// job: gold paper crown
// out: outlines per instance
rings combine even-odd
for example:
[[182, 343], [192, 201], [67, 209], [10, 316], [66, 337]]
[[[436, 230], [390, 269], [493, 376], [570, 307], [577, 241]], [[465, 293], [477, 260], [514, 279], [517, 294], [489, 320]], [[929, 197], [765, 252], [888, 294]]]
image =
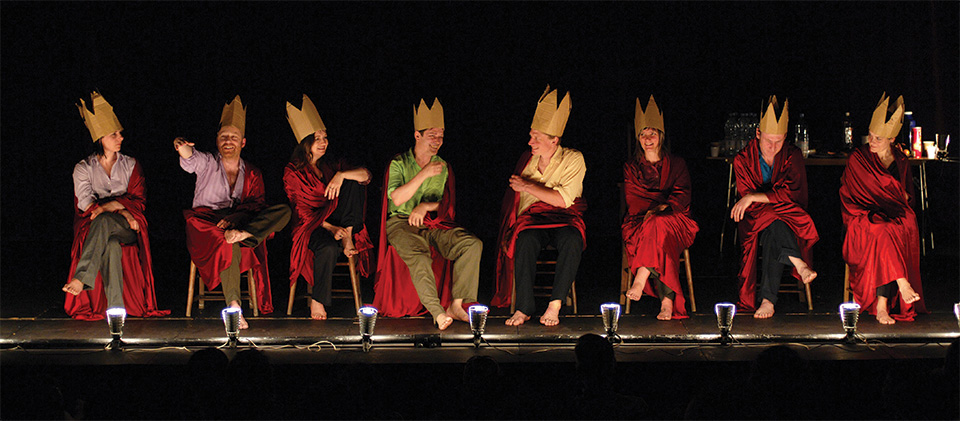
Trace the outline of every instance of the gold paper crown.
[[646, 114], [641, 108], [641, 104], [638, 97], [636, 101], [635, 116], [635, 134], [638, 139], [641, 132], [644, 128], [653, 128], [665, 133], [664, 126], [663, 117], [662, 113], [655, 102], [653, 95], [651, 95], [646, 108]]
[[[875, 136], [883, 138], [895, 138], [901, 129], [904, 112], [904, 101], [901, 95], [893, 104], [888, 107], [889, 99], [884, 91], [876, 108], [873, 113], [869, 129]], [[889, 110], [893, 111], [888, 121], [886, 117]]]
[[428, 108], [424, 100], [422, 98], [418, 107], [414, 106], [414, 118], [415, 130], [419, 131], [434, 128], [444, 128], [444, 119], [442, 106], [437, 98], [435, 97], [432, 107]]
[[245, 136], [245, 108], [242, 103], [238, 94], [231, 102], [224, 105], [220, 121], [220, 127], [228, 126], [232, 126], [236, 128], [241, 132], [241, 136]]
[[304, 93], [302, 101], [302, 109], [298, 109], [289, 102], [286, 103], [287, 118], [289, 123], [298, 143], [308, 136], [318, 131], [326, 131], [326, 128], [313, 102]]
[[766, 110], [761, 116], [759, 126], [759, 130], [763, 133], [774, 135], [783, 135], [787, 134], [789, 117], [788, 112], [788, 100], [784, 101], [783, 107], [778, 121], [776, 114], [776, 110], [778, 103], [775, 95], [769, 98]]
[[570, 93], [568, 91], [558, 107], [557, 102], [557, 90], [550, 91], [550, 86], [548, 85], [539, 99], [535, 115], [531, 124], [531, 128], [552, 136], [562, 137], [571, 109]]
[[91, 104], [94, 112], [90, 112], [86, 107], [85, 101], [81, 98], [80, 101], [82, 103], [77, 105], [85, 124], [89, 131], [94, 142], [103, 137], [119, 130], [123, 130], [114, 112], [112, 107], [97, 91], [91, 92]]

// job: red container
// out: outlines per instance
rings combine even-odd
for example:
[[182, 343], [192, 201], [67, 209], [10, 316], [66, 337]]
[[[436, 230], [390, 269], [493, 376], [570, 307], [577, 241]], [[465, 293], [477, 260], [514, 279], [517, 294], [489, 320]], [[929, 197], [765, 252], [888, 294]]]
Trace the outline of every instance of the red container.
[[920, 126], [917, 126], [912, 129], [912, 148], [914, 157], [922, 157], [922, 132]]

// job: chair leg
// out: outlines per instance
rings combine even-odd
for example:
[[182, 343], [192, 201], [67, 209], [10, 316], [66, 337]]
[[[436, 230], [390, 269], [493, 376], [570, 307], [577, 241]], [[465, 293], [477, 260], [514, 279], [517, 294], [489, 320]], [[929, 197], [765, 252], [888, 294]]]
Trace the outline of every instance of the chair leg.
[[248, 287], [250, 299], [250, 305], [253, 310], [254, 317], [259, 316], [259, 309], [257, 293], [256, 286], [256, 282], [253, 275], [253, 270], [249, 269], [247, 273], [248, 279]]
[[205, 283], [204, 285], [201, 275], [197, 274], [197, 285], [198, 295], [197, 293], [198, 308], [203, 311], [205, 304]]
[[694, 290], [692, 278], [692, 271], [689, 253], [689, 249], [685, 249], [683, 253], [689, 293], [689, 298], [691, 306], [691, 312], [697, 312], [696, 307]]
[[355, 304], [355, 310], [358, 312], [362, 304], [361, 296], [359, 288], [359, 279], [357, 274], [356, 263], [356, 257], [351, 255], [348, 259], [348, 264], [350, 277], [352, 286], [353, 296]]
[[806, 299], [808, 308], [808, 311], [812, 311], [813, 309], [812, 301], [812, 297], [810, 285], [809, 283], [805, 284], [804, 283]]
[[[575, 285], [575, 281], [571, 284], [570, 295], [572, 296], [573, 310], [574, 314], [578, 314], [577, 298]], [[568, 299], [570, 299], [569, 296]]]
[[[625, 290], [621, 292], [622, 297], [625, 299], [625, 310], [624, 314], [630, 314], [631, 308], [631, 304], [632, 300], [625, 296], [626, 292], [626, 291], [630, 289], [632, 286], [632, 279], [630, 279], [627, 284]], [[633, 275], [630, 272], [629, 268], [627, 268], [628, 275]]]
[[194, 287], [196, 279], [196, 268], [195, 264], [191, 261], [188, 278], [188, 294], [186, 306], [186, 317], [191, 317], [192, 308], [194, 295]]
[[849, 271], [849, 265], [845, 264], [844, 285], [843, 302], [849, 302], [850, 296]]
[[625, 293], [629, 288], [630, 280], [630, 273], [629, 264], [625, 248], [625, 247], [622, 243], [622, 252], [621, 267], [622, 269], [620, 273], [621, 277], [620, 293], [619, 302], [621, 305], [625, 305], [626, 301], [630, 300], [626, 298]]
[[288, 302], [287, 313], [286, 313], [289, 317], [292, 313], [292, 308], [294, 303], [295, 297], [296, 287], [297, 283], [295, 282], [290, 285], [290, 289]]
[[513, 279], [511, 283], [512, 283], [511, 303], [510, 308], [510, 314], [512, 315], [516, 310], [516, 290], [515, 279]]

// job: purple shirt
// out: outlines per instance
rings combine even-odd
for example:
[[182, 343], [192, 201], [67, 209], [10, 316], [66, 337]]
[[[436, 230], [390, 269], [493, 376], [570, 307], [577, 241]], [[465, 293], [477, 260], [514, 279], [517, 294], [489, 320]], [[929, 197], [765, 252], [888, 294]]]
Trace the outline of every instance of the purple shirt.
[[118, 157], [108, 177], [96, 154], [92, 154], [85, 159], [76, 164], [73, 173], [74, 188], [78, 209], [82, 212], [91, 204], [99, 200], [122, 195], [126, 193], [130, 177], [136, 164], [136, 159], [117, 152]]
[[229, 208], [240, 202], [244, 182], [245, 162], [241, 157], [239, 164], [239, 171], [233, 191], [231, 192], [227, 174], [221, 161], [220, 153], [215, 154], [194, 150], [192, 156], [186, 159], [180, 156], [180, 167], [189, 173], [195, 173], [197, 177], [193, 203], [191, 207], [208, 207], [214, 210]]

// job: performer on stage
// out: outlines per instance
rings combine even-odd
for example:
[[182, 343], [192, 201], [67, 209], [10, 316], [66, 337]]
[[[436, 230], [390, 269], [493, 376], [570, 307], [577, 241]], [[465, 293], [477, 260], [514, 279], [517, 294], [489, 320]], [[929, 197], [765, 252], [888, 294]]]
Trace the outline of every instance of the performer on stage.
[[[254, 269], [257, 299], [260, 312], [267, 314], [273, 312], [266, 247], [263, 240], [286, 225], [290, 217], [290, 208], [283, 204], [267, 207], [262, 175], [259, 169], [240, 157], [241, 150], [245, 145], [245, 110], [238, 95], [233, 101], [224, 106], [216, 141], [218, 152], [213, 154], [196, 150], [193, 143], [179, 137], [174, 140], [175, 150], [179, 153], [181, 169], [197, 175], [192, 209], [184, 211], [186, 222], [187, 248], [207, 288], [212, 289], [222, 282], [227, 306], [240, 308], [240, 275], [249, 269]], [[241, 315], [240, 328], [245, 329], [249, 325]]]
[[[732, 207], [731, 216], [737, 223], [742, 246], [741, 269], [738, 275], [740, 286], [738, 307], [743, 311], [755, 311], [754, 318], [772, 318], [784, 265], [794, 266], [793, 274], [805, 284], [814, 280], [818, 274], [810, 267], [812, 246], [818, 241], [819, 237], [812, 219], [805, 209], [807, 205], [807, 189], [805, 164], [799, 148], [784, 143], [788, 126], [788, 100], [784, 104], [780, 119], [776, 117], [777, 99], [772, 95], [761, 118], [756, 137], [735, 157], [734, 165], [738, 195], [742, 198]], [[758, 309], [755, 292], [757, 279], [756, 268], [758, 248], [761, 244], [763, 249], [762, 278], [760, 282], [760, 305]]]
[[326, 308], [331, 305], [331, 282], [334, 267], [341, 252], [348, 257], [359, 255], [359, 271], [362, 276], [367, 276], [369, 265], [369, 251], [373, 248], [364, 223], [366, 188], [371, 176], [366, 168], [349, 166], [342, 160], [329, 159], [326, 154], [329, 143], [326, 128], [314, 104], [307, 96], [303, 95], [302, 110], [287, 102], [286, 107], [288, 121], [299, 144], [295, 149], [284, 171], [284, 188], [295, 211], [296, 223], [293, 229], [293, 241], [290, 257], [290, 287], [294, 288], [299, 277], [303, 277], [312, 288], [310, 306], [311, 318], [324, 321], [327, 317]]
[[919, 234], [915, 214], [911, 207], [915, 197], [912, 175], [906, 156], [897, 148], [891, 147], [901, 127], [904, 110], [902, 95], [890, 108], [892, 115], [887, 119], [889, 98], [884, 93], [873, 114], [869, 129], [869, 144], [861, 146], [852, 152], [842, 178], [840, 191], [843, 221], [846, 228], [843, 250], [844, 259], [850, 267], [849, 280], [856, 302], [867, 312], [875, 315], [880, 324], [894, 324], [896, 320], [913, 321], [917, 312], [926, 312], [922, 291], [919, 263]]
[[644, 113], [638, 98], [635, 110], [635, 134], [639, 142], [636, 158], [624, 164], [624, 185], [627, 214], [621, 227], [631, 272], [634, 276], [632, 285], [626, 293], [627, 298], [638, 301], [644, 293], [659, 298], [661, 302], [661, 311], [656, 318], [663, 320], [687, 318], [684, 298], [678, 276], [680, 253], [691, 245], [699, 229], [698, 225], [690, 218], [691, 182], [684, 159], [669, 153], [669, 145], [666, 141], [662, 114], [651, 95]]
[[540, 323], [547, 326], [558, 326], [560, 309], [575, 279], [585, 244], [585, 224], [582, 217], [587, 205], [582, 199], [583, 183], [586, 168], [582, 152], [559, 145], [570, 113], [571, 102], [569, 91], [558, 105], [558, 92], [548, 86], [539, 100], [529, 135], [530, 151], [523, 154], [518, 162], [503, 201], [498, 245], [497, 284], [493, 306], [508, 306], [515, 281], [516, 299], [516, 312], [504, 322], [510, 326], [518, 326], [529, 320], [536, 311], [533, 288], [537, 257], [546, 245], [554, 246], [558, 252], [556, 272], [548, 308], [540, 318]]
[[142, 168], [135, 158], [119, 153], [123, 141], [122, 128], [110, 104], [96, 91], [91, 96], [92, 112], [87, 109], [85, 101], [81, 98], [78, 109], [93, 140], [95, 152], [75, 165], [73, 176], [75, 197], [74, 206], [74, 239], [71, 251], [71, 278], [61, 289], [66, 292], [65, 311], [73, 318], [84, 320], [103, 320], [107, 308], [125, 308], [128, 315], [138, 317], [161, 316], [169, 314], [169, 310], [157, 310], [151, 256], [145, 215], [145, 183]]
[[[415, 145], [411, 149], [394, 157], [390, 162], [384, 185], [384, 205], [381, 217], [380, 249], [375, 287], [376, 295], [374, 304], [384, 315], [392, 317], [421, 314], [424, 306], [440, 330], [446, 329], [454, 320], [469, 321], [462, 304], [476, 302], [482, 243], [477, 237], [454, 222], [455, 193], [453, 173], [445, 161], [436, 155], [444, 140], [444, 123], [442, 106], [436, 98], [430, 109], [421, 98], [419, 108], [414, 107]], [[444, 260], [452, 262], [452, 288], [450, 280], [450, 269]], [[394, 248], [388, 250], [387, 242]]]

